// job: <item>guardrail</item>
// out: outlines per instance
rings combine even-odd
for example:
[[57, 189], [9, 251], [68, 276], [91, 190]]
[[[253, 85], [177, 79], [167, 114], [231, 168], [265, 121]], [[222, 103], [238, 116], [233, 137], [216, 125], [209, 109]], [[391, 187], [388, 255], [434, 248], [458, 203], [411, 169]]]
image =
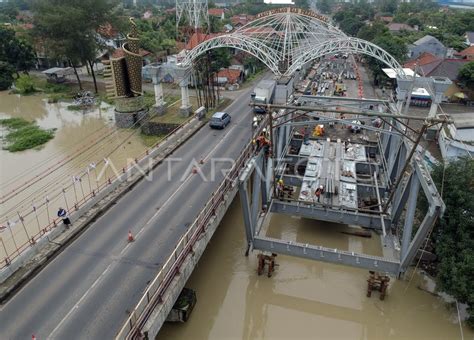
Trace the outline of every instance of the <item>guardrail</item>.
[[[4, 242], [4, 239], [0, 237], [0, 249], [3, 249], [5, 256], [3, 260], [0, 264], [0, 270], [10, 265], [12, 261], [38, 242], [43, 236], [60, 225], [62, 220], [54, 215], [50, 216], [50, 206], [53, 201], [60, 199], [63, 195], [68, 215], [73, 214], [90, 202], [106, 189], [115, 186], [122, 182], [132, 175], [132, 170], [142, 165], [147, 161], [156, 157], [161, 146], [166, 143], [180, 130], [190, 123], [196, 117], [192, 116], [173, 130], [151, 148], [147, 148], [143, 153], [136, 157], [133, 163], [121, 169], [121, 174], [114, 174], [106, 177], [104, 182], [100, 184], [97, 180], [97, 174], [95, 174], [96, 180], [93, 186], [90, 176], [91, 170], [88, 166], [86, 171], [74, 177], [71, 183], [60, 190], [51, 198], [46, 197], [43, 203], [37, 205], [33, 205], [30, 210], [16, 213], [17, 217], [14, 221], [10, 220], [2, 221], [0, 231], [2, 232], [9, 231], [14, 246], [14, 250], [9, 252]], [[21, 244], [17, 244], [12, 228], [15, 224], [21, 224], [26, 237], [27, 241]], [[44, 213], [45, 210], [49, 223], [45, 225], [41, 225], [38, 216], [39, 213]], [[68, 201], [66, 191], [73, 191], [76, 199], [72, 202]], [[104, 163], [105, 168], [107, 160], [102, 160], [94, 164], [94, 170], [99, 164]], [[158, 161], [151, 163], [151, 168]], [[88, 186], [82, 184], [83, 181], [88, 183]], [[29, 221], [24, 220], [29, 216]], [[38, 231], [32, 232], [33, 228]], [[30, 224], [36, 224], [36, 226]]]
[[[254, 154], [253, 144], [249, 143], [242, 151], [227, 176], [217, 189], [212, 193], [211, 197], [187, 231], [179, 240], [170, 256], [156, 276], [145, 291], [135, 308], [131, 311], [129, 316], [123, 326], [117, 334], [115, 339], [131, 339], [139, 337], [141, 330], [156, 306], [162, 302], [162, 298], [164, 294], [174, 278], [179, 272], [181, 266], [197, 241], [205, 229], [210, 220], [215, 214], [220, 205], [224, 202], [224, 198], [227, 193], [234, 188], [240, 173], [244, 165]], [[268, 120], [264, 119], [255, 133], [256, 136]]]

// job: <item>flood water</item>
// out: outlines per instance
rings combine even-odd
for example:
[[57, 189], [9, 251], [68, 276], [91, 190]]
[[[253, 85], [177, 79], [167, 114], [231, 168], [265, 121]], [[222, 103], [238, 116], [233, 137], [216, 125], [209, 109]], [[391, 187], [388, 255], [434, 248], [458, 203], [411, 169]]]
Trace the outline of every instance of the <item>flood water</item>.
[[[8, 220], [11, 224], [11, 231], [7, 228], [0, 233], [9, 254], [18, 246], [26, 243], [29, 237], [39, 232], [40, 227], [47, 225], [55, 216], [59, 207], [70, 208], [90, 192], [106, 181], [107, 177], [113, 176], [113, 170], [110, 165], [104, 171], [102, 158], [107, 157], [118, 171], [126, 164], [128, 158], [134, 158], [144, 152], [145, 147], [140, 136], [132, 130], [119, 130], [115, 128], [113, 107], [103, 103], [97, 108], [87, 111], [72, 111], [67, 109], [68, 103], [48, 104], [46, 99], [41, 95], [24, 96], [9, 94], [4, 90], [0, 95], [0, 118], [19, 117], [35, 122], [41, 127], [47, 129], [57, 129], [54, 138], [38, 149], [32, 149], [14, 153], [0, 149], [0, 195], [5, 202], [1, 203], [0, 222], [4, 227]], [[75, 182], [74, 187], [71, 187], [73, 176], [84, 174], [91, 163], [100, 164], [79, 182]], [[18, 212], [23, 217], [34, 206], [38, 207], [37, 216], [32, 212], [24, 218], [26, 232], [19, 221]], [[5, 250], [0, 243], [0, 262], [4, 258]], [[47, 198], [49, 201], [47, 210], [45, 205]], [[68, 187], [63, 195], [61, 190]]]
[[[216, 232], [186, 286], [196, 291], [198, 301], [189, 321], [183, 324], [165, 324], [158, 336], [158, 340], [219, 339], [390, 339], [462, 339], [455, 308], [450, 310], [442, 299], [420, 289], [430, 283], [422, 275], [415, 275], [411, 282], [392, 279], [386, 300], [380, 301], [377, 293], [373, 293], [371, 298], [366, 297], [368, 271], [365, 270], [279, 255], [277, 259], [278, 266], [272, 278], [256, 275], [256, 251], [245, 258], [245, 236], [239, 200], [237, 196]], [[318, 244], [367, 252], [376, 255], [381, 251], [379, 242], [375, 237], [368, 239], [341, 234], [342, 226], [280, 215], [272, 217], [268, 234]], [[463, 325], [464, 339], [474, 339], [474, 332]]]

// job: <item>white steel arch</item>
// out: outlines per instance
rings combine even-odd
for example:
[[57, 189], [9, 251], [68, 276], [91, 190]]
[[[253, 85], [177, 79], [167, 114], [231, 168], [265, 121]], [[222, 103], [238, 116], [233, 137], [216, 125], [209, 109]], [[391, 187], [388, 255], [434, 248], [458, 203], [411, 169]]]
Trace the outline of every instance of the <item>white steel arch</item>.
[[328, 23], [326, 18], [307, 10], [290, 7], [277, 9], [259, 14], [255, 20], [229, 34], [223, 34], [205, 41], [198, 45], [187, 53], [181, 63], [181, 67], [190, 67], [195, 59], [207, 51], [222, 47], [230, 47], [244, 51], [256, 57], [266, 65], [276, 76], [289, 76], [308, 61], [329, 53], [362, 53], [376, 58], [395, 70], [399, 76], [403, 77], [404, 73], [399, 63], [388, 53], [372, 43], [359, 39], [346, 36], [343, 32]]
[[336, 39], [314, 46], [303, 54], [288, 68], [287, 73], [291, 74], [297, 70], [302, 65], [310, 61], [328, 54], [339, 53], [360, 53], [375, 58], [384, 63], [395, 71], [399, 77], [405, 78], [405, 74], [402, 67], [394, 57], [378, 46], [370, 42], [361, 39], [350, 37], [340, 39]]

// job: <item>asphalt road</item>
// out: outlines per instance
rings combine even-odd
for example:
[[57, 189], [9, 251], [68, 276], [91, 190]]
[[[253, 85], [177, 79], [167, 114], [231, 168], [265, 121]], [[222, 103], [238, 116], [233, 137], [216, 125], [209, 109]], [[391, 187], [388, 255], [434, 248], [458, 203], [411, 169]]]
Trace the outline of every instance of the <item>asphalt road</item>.
[[[39, 339], [112, 339], [127, 317], [126, 311], [134, 308], [148, 284], [154, 277], [173, 249], [178, 240], [201, 210], [212, 193], [218, 186], [223, 177], [221, 170], [230, 167], [230, 163], [224, 160], [211, 162], [211, 159], [225, 158], [236, 159], [251, 136], [251, 109], [248, 105], [252, 88], [249, 88], [227, 108], [233, 122], [223, 130], [212, 130], [206, 125], [170, 157], [174, 160], [165, 162], [151, 172], [152, 180], [143, 180], [112, 207], [0, 309], [0, 339], [30, 339], [33, 333]], [[206, 159], [200, 167], [207, 180], [198, 174], [191, 174], [192, 160]], [[127, 243], [127, 234], [130, 229], [137, 240], [132, 243]], [[215, 181], [210, 181], [211, 163], [215, 164]]]

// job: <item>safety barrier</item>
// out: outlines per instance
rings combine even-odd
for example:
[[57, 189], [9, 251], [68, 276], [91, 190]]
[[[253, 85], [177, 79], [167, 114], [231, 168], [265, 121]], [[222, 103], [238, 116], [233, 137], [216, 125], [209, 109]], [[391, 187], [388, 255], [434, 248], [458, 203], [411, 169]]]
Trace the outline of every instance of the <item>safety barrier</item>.
[[[226, 194], [234, 188], [239, 175], [245, 164], [254, 154], [253, 144], [249, 143], [242, 151], [227, 176], [217, 189], [212, 193], [211, 197], [187, 231], [179, 240], [170, 256], [144, 293], [142, 297], [136, 306], [131, 312], [125, 323], [116, 336], [116, 339], [130, 339], [139, 337], [140, 331], [157, 305], [161, 303], [164, 294], [174, 278], [178, 273], [187, 256], [192, 252], [193, 247], [220, 206], [224, 201]], [[260, 132], [262, 127], [266, 125], [268, 119], [264, 119], [257, 130], [256, 135]]]
[[[0, 232], [4, 232], [9, 231], [14, 246], [14, 250], [9, 252], [3, 238], [0, 236], [0, 245], [3, 249], [5, 256], [3, 260], [0, 264], [0, 270], [10, 265], [11, 262], [31, 247], [35, 245], [44, 235], [50, 232], [62, 223], [60, 218], [50, 216], [50, 211], [49, 207], [50, 203], [63, 196], [68, 215], [72, 215], [94, 199], [106, 189], [117, 186], [132, 175], [132, 171], [146, 162], [153, 159], [157, 155], [160, 150], [159, 148], [169, 141], [177, 133], [188, 125], [195, 117], [192, 116], [173, 130], [151, 148], [147, 148], [143, 153], [136, 157], [133, 163], [121, 169], [121, 174], [106, 175], [104, 183], [99, 184], [96, 173], [96, 182], [92, 186], [90, 175], [91, 170], [97, 169], [98, 164], [104, 163], [104, 168], [108, 163], [107, 158], [98, 162], [93, 166], [89, 166], [84, 172], [77, 176], [73, 176], [71, 183], [67, 186], [62, 188], [58, 193], [50, 198], [46, 197], [44, 202], [36, 206], [34, 204], [30, 210], [22, 212], [16, 211], [16, 220], [6, 220], [1, 223]], [[27, 241], [21, 244], [17, 244], [12, 227], [20, 223], [26, 236]], [[41, 226], [38, 213], [46, 211], [48, 224]], [[66, 193], [67, 191], [74, 192], [75, 200], [69, 205]], [[30, 217], [29, 224], [33, 223], [37, 225], [37, 231], [32, 233], [33, 226], [26, 225], [25, 218]], [[87, 181], [88, 185], [89, 193], [84, 192], [83, 181]], [[79, 189], [83, 198], [78, 197]], [[150, 165], [152, 166], [160, 160], [157, 160]]]

